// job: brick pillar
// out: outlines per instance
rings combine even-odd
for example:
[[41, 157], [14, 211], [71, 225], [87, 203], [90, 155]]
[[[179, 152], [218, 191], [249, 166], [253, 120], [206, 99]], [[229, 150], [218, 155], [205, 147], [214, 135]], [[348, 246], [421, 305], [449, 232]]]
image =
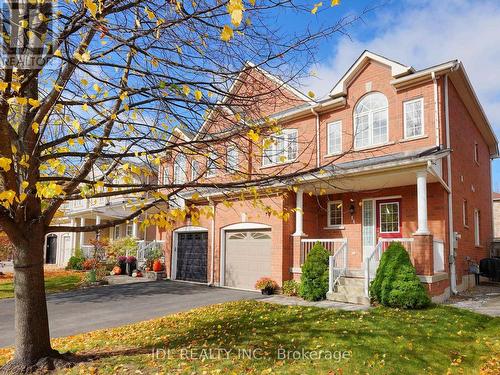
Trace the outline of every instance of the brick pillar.
[[418, 275], [433, 275], [433, 271], [434, 267], [433, 262], [433, 235], [429, 234], [413, 234], [414, 241], [412, 247], [412, 252], [411, 256]]
[[292, 278], [296, 280], [297, 280], [301, 279], [300, 278], [301, 273], [296, 271], [300, 270], [302, 258], [301, 260], [301, 242], [302, 236], [292, 236]]

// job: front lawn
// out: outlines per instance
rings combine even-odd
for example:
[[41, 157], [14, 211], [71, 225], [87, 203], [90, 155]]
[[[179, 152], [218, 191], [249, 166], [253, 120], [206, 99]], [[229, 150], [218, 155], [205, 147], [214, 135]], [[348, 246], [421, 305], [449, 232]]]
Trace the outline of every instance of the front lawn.
[[[70, 290], [78, 288], [84, 276], [84, 273], [79, 273], [71, 271], [65, 271], [60, 270], [56, 271], [45, 271], [45, 288], [47, 293], [57, 292]], [[9, 298], [14, 298], [14, 287], [11, 275], [8, 275], [0, 280], [0, 299]]]
[[[142, 373], [146, 374], [163, 373], [225, 374], [256, 373], [307, 374], [415, 374], [478, 373], [483, 366], [483, 373], [499, 374], [500, 336], [500, 319], [445, 306], [434, 307], [421, 311], [406, 311], [378, 308], [362, 312], [350, 312], [298, 306], [287, 306], [251, 301], [242, 301], [211, 306], [123, 327], [52, 340], [57, 350], [75, 352], [87, 361], [73, 368], [69, 373]], [[322, 359], [282, 359], [277, 356], [284, 351], [292, 356], [313, 352]], [[0, 363], [4, 362], [12, 355], [9, 349], [0, 350]], [[348, 352], [341, 361], [337, 359], [340, 352]], [[151, 356], [155, 347], [157, 356]]]

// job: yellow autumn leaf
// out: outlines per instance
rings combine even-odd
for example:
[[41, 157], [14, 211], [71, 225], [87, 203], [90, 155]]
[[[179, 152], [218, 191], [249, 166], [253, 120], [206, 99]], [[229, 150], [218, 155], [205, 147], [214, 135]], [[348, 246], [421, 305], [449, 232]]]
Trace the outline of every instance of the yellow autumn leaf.
[[229, 2], [227, 6], [227, 10], [230, 15], [231, 19], [231, 23], [236, 27], [240, 25], [243, 17], [243, 13], [244, 9], [242, 0], [229, 0]]
[[249, 3], [253, 6], [255, 6], [256, 0], [249, 0]]
[[259, 140], [259, 135], [255, 132], [253, 131], [255, 130], [250, 130], [247, 134], [250, 139], [255, 142], [258, 142]]
[[91, 0], [84, 0], [84, 3], [85, 5], [89, 10], [91, 14], [94, 18], [96, 17], [98, 8], [96, 3], [95, 3]]
[[151, 20], [153, 20], [155, 17], [154, 13], [151, 11], [146, 7], [145, 9], [145, 13], [146, 13], [148, 18]]
[[21, 88], [21, 84], [18, 82], [11, 82], [11, 86], [12, 90], [17, 91], [15, 92], [19, 92], [20, 88]]
[[8, 158], [2, 157], [0, 157], [0, 168], [4, 170], [5, 172], [9, 171], [11, 167], [10, 166], [12, 162], [12, 160]]
[[33, 122], [32, 124], [32, 128], [35, 134], [38, 134], [39, 130], [39, 124], [37, 122]]
[[309, 91], [307, 95], [311, 98], [314, 98], [315, 97], [315, 93], [313, 91]]
[[183, 85], [183, 86], [182, 90], [185, 96], [188, 96], [190, 92], [190, 89], [188, 85]]
[[225, 24], [221, 33], [221, 40], [228, 42], [234, 35], [233, 29], [229, 26]]
[[61, 57], [62, 57], [62, 54], [60, 50], [59, 49], [54, 52], [54, 56]]
[[81, 126], [78, 119], [74, 119], [72, 122], [72, 126], [76, 131], [80, 131], [81, 130]]
[[333, 6], [331, 7], [336, 6], [340, 4], [340, 0], [331, 0], [331, 6]]
[[36, 108], [40, 106], [40, 101], [35, 99], [29, 98], [28, 101], [30, 105], [34, 108]]
[[4, 92], [8, 86], [8, 83], [1, 81], [0, 82], [0, 91]]
[[195, 98], [197, 101], [201, 100], [202, 96], [202, 92], [200, 90], [196, 90], [194, 94]]
[[311, 11], [312, 14], [316, 14], [320, 6], [321, 8], [323, 4], [324, 3], [320, 2], [315, 4], [314, 5], [314, 6], [312, 10]]

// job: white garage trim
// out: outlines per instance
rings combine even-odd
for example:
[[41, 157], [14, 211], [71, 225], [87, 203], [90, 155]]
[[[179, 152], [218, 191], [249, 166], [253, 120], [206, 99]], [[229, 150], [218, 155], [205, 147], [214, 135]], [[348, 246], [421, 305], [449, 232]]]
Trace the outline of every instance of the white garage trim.
[[177, 249], [178, 237], [178, 233], [195, 232], [208, 232], [207, 228], [196, 226], [187, 226], [178, 228], [173, 231], [172, 245], [171, 264], [171, 279], [174, 280], [176, 279], [177, 265]]
[[221, 244], [220, 253], [220, 275], [219, 286], [225, 286], [225, 268], [226, 246], [226, 231], [235, 230], [252, 230], [267, 229], [271, 229], [272, 227], [268, 225], [259, 223], [250, 223], [244, 222], [246, 223], [240, 223], [229, 225], [225, 227], [221, 228], [220, 239]]

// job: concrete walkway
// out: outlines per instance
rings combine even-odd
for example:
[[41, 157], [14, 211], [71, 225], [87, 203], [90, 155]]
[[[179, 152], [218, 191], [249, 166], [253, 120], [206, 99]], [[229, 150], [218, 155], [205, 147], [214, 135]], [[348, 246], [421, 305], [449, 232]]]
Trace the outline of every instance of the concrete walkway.
[[470, 290], [460, 293], [456, 296], [451, 297], [446, 303], [452, 306], [467, 309], [479, 313], [496, 317], [500, 317], [500, 284], [498, 283], [490, 284], [482, 284]]
[[370, 308], [370, 306], [364, 305], [360, 305], [347, 303], [325, 300], [314, 302], [309, 302], [297, 297], [289, 297], [281, 295], [273, 295], [263, 299], [259, 301], [266, 302], [275, 303], [284, 305], [301, 306], [307, 306], [325, 308], [346, 310], [347, 311], [355, 311], [366, 310]]
[[[231, 301], [266, 298], [257, 292], [242, 291], [187, 283], [168, 281], [133, 283], [132, 284], [105, 286], [48, 295], [47, 299], [50, 329], [52, 337], [59, 337], [83, 333], [98, 329], [115, 327], [189, 310], [198, 307]], [[14, 299], [9, 299], [0, 300], [0, 347], [14, 345]]]

